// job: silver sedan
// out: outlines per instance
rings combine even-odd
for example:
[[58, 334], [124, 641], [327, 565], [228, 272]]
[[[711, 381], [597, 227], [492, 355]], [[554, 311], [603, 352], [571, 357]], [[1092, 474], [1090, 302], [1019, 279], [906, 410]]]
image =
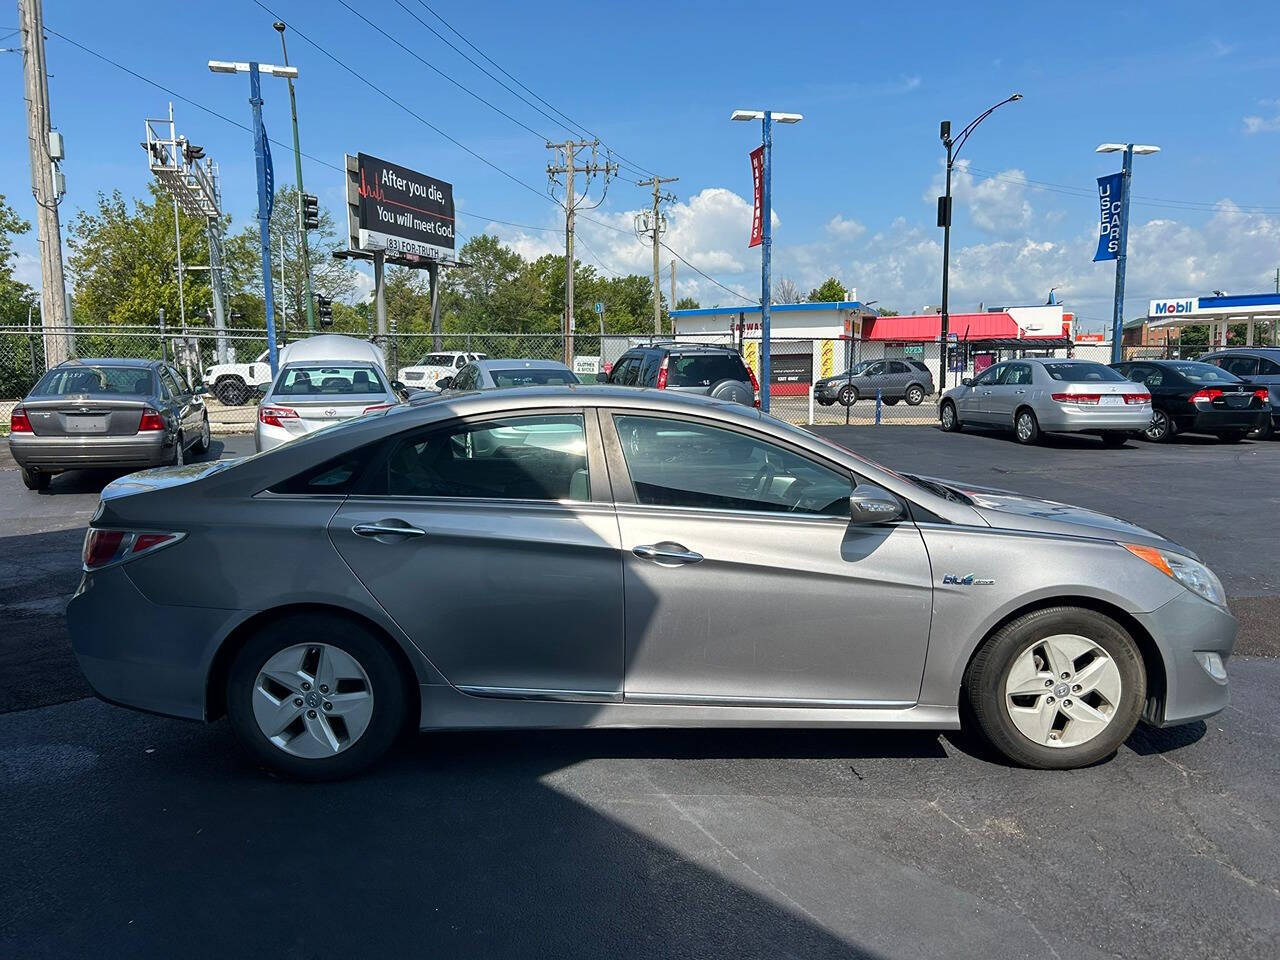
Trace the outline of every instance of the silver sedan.
[[1106, 365], [1091, 361], [1044, 358], [1027, 358], [994, 364], [974, 379], [964, 379], [960, 385], [945, 392], [939, 404], [939, 417], [943, 431], [957, 431], [970, 424], [1010, 429], [1021, 444], [1037, 443], [1045, 432], [1079, 432], [1097, 434], [1107, 446], [1120, 446], [1148, 427], [1152, 416], [1151, 394], [1143, 385], [1133, 383]]
[[[224, 714], [253, 756], [288, 775], [317, 779], [351, 774], [383, 755], [403, 728], [723, 726], [958, 728], [963, 720], [1016, 764], [1065, 769], [1106, 758], [1143, 718], [1159, 726], [1185, 723], [1222, 711], [1228, 700], [1226, 668], [1237, 630], [1218, 579], [1190, 551], [1130, 523], [1065, 505], [893, 472], [815, 435], [739, 405], [668, 393], [605, 386], [479, 391], [391, 409], [237, 462], [134, 475], [107, 487], [85, 540], [83, 580], [67, 611], [72, 644], [88, 682], [110, 702], [206, 721]], [[191, 579], [196, 565], [218, 575]]]

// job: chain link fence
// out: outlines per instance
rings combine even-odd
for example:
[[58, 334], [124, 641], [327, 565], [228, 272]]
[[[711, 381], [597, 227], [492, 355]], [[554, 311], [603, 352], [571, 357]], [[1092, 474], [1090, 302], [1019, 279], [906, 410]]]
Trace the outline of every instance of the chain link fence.
[[[940, 345], [936, 341], [895, 343], [866, 340], [771, 338], [770, 413], [798, 424], [935, 424], [941, 379]], [[46, 371], [47, 347], [58, 337], [71, 357], [167, 359], [193, 383], [204, 383], [210, 390], [210, 422], [221, 431], [249, 430], [254, 417], [254, 388], [270, 381], [265, 330], [182, 330], [176, 328], [79, 325], [61, 330], [0, 326], [0, 415], [7, 424], [9, 411]], [[396, 332], [380, 338], [392, 379], [402, 379], [401, 370], [429, 361], [438, 366], [436, 354], [462, 354], [447, 360], [457, 368], [470, 356], [566, 360], [565, 340], [560, 334], [454, 333], [439, 335]], [[999, 361], [1020, 356], [1065, 356], [1110, 362], [1110, 344], [1086, 343], [1049, 349], [1006, 343], [1000, 346], [971, 343], [953, 344], [945, 383], [949, 387]], [[588, 334], [573, 337], [571, 365], [585, 382], [607, 374], [619, 357], [631, 346], [652, 342], [653, 337]], [[1193, 358], [1208, 350], [1206, 346], [1161, 342], [1125, 346], [1125, 358]], [[661, 339], [734, 346], [759, 379], [762, 349], [760, 339], [705, 336]]]

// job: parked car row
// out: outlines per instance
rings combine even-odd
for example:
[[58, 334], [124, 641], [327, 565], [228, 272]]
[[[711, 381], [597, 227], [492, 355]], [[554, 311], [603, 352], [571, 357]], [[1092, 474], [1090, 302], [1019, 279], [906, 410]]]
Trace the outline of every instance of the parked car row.
[[1183, 360], [1133, 360], [1108, 366], [1094, 361], [1048, 358], [1025, 358], [998, 363], [944, 393], [939, 403], [939, 421], [943, 431], [954, 432], [973, 425], [1010, 429], [1020, 444], [1036, 443], [1046, 431], [1096, 434], [1107, 446], [1119, 446], [1138, 435], [1154, 442], [1165, 442], [1182, 432], [1214, 435], [1224, 442], [1239, 442], [1251, 433], [1270, 438], [1280, 414], [1280, 398], [1270, 385], [1240, 378], [1221, 363]]

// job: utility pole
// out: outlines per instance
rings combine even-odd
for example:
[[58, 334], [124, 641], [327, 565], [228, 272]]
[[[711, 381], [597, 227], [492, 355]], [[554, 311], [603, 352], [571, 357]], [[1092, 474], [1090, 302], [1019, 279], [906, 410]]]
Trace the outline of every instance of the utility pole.
[[[566, 174], [566, 196], [564, 206], [566, 213], [566, 258], [565, 313], [562, 326], [564, 343], [563, 362], [572, 367], [573, 359], [574, 309], [574, 257], [573, 246], [575, 213], [578, 202], [575, 192], [575, 173], [587, 174], [589, 186], [590, 177], [603, 172], [607, 182], [610, 175], [618, 173], [618, 165], [606, 162], [602, 164], [597, 161], [598, 140], [571, 140], [563, 143], [546, 142], [546, 148], [556, 151], [556, 162], [548, 165], [547, 174], [554, 181], [556, 174]], [[591, 161], [581, 165], [575, 163], [576, 151], [591, 149]]]
[[[652, 186], [653, 202], [650, 222], [637, 232], [650, 234], [652, 239], [654, 333], [658, 337], [662, 334], [661, 323], [660, 251], [661, 242], [660, 238], [665, 226], [665, 218], [660, 211], [660, 204], [664, 199], [670, 202], [675, 200], [673, 195], [660, 193], [661, 184], [677, 182], [679, 178], [663, 178], [655, 175], [648, 179], [636, 182], [638, 186]], [[642, 214], [638, 221], [638, 226], [644, 219]]]
[[[671, 286], [670, 309], [675, 309], [677, 301], [676, 294], [676, 278], [677, 262], [674, 258], [671, 262], [671, 278], [670, 276]], [[672, 333], [674, 334], [674, 323]]]
[[68, 357], [67, 330], [69, 323], [66, 302], [59, 211], [61, 173], [56, 164], [62, 154], [60, 134], [56, 151], [51, 148], [51, 125], [43, 26], [42, 0], [17, 0], [18, 19], [22, 42], [27, 123], [33, 195], [37, 206], [37, 229], [41, 255], [41, 319], [45, 334], [46, 365], [54, 366]]
[[[292, 121], [293, 145], [298, 197], [298, 234], [303, 273], [305, 278], [305, 294], [307, 329], [311, 333], [315, 330], [314, 297], [307, 236], [304, 214], [304, 190], [299, 135], [299, 130], [293, 77], [288, 77], [288, 84]], [[278, 21], [273, 26], [279, 32], [282, 46], [283, 66], [289, 67], [285, 37], [286, 24]]]

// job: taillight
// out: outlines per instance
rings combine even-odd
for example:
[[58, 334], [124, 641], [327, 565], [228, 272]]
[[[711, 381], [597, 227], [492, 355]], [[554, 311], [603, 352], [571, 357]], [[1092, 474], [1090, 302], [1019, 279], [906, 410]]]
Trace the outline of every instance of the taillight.
[[259, 422], [265, 425], [283, 427], [282, 420], [289, 419], [298, 419], [298, 412], [292, 408], [273, 406], [261, 406], [259, 410]]
[[1253, 395], [1264, 402], [1264, 403], [1269, 401], [1269, 388], [1265, 387], [1258, 388], [1253, 391]]
[[389, 409], [395, 404], [389, 404], [385, 403], [383, 404], [379, 404], [366, 407], [362, 412], [363, 415], [382, 410]]
[[1194, 403], [1201, 401], [1211, 401], [1220, 397], [1224, 394], [1220, 388], [1203, 388], [1193, 393], [1189, 398], [1189, 402]]
[[668, 378], [668, 357], [664, 357], [658, 372], [656, 382], [656, 388], [662, 390], [667, 388]]
[[15, 406], [11, 412], [10, 425], [10, 433], [28, 433], [33, 432], [28, 416], [24, 408], [20, 406]]
[[162, 431], [166, 429], [166, 424], [164, 419], [156, 410], [149, 408], [144, 408], [139, 423], [138, 432], [151, 431]]
[[760, 385], [752, 366], [746, 365], [746, 368], [754, 394], [754, 401], [753, 405], [757, 408], [761, 407], [760, 392]]
[[1051, 395], [1054, 401], [1062, 403], [1071, 403], [1085, 405], [1097, 405], [1100, 401], [1100, 394], [1077, 393], [1055, 393]]
[[1151, 395], [1148, 393], [1130, 393], [1124, 395], [1124, 400], [1126, 404], [1147, 404], [1151, 402]]
[[122, 559], [131, 559], [151, 552], [181, 540], [186, 535], [179, 532], [139, 532], [112, 530], [102, 530], [91, 527], [86, 533], [82, 554], [84, 570], [94, 570]]

